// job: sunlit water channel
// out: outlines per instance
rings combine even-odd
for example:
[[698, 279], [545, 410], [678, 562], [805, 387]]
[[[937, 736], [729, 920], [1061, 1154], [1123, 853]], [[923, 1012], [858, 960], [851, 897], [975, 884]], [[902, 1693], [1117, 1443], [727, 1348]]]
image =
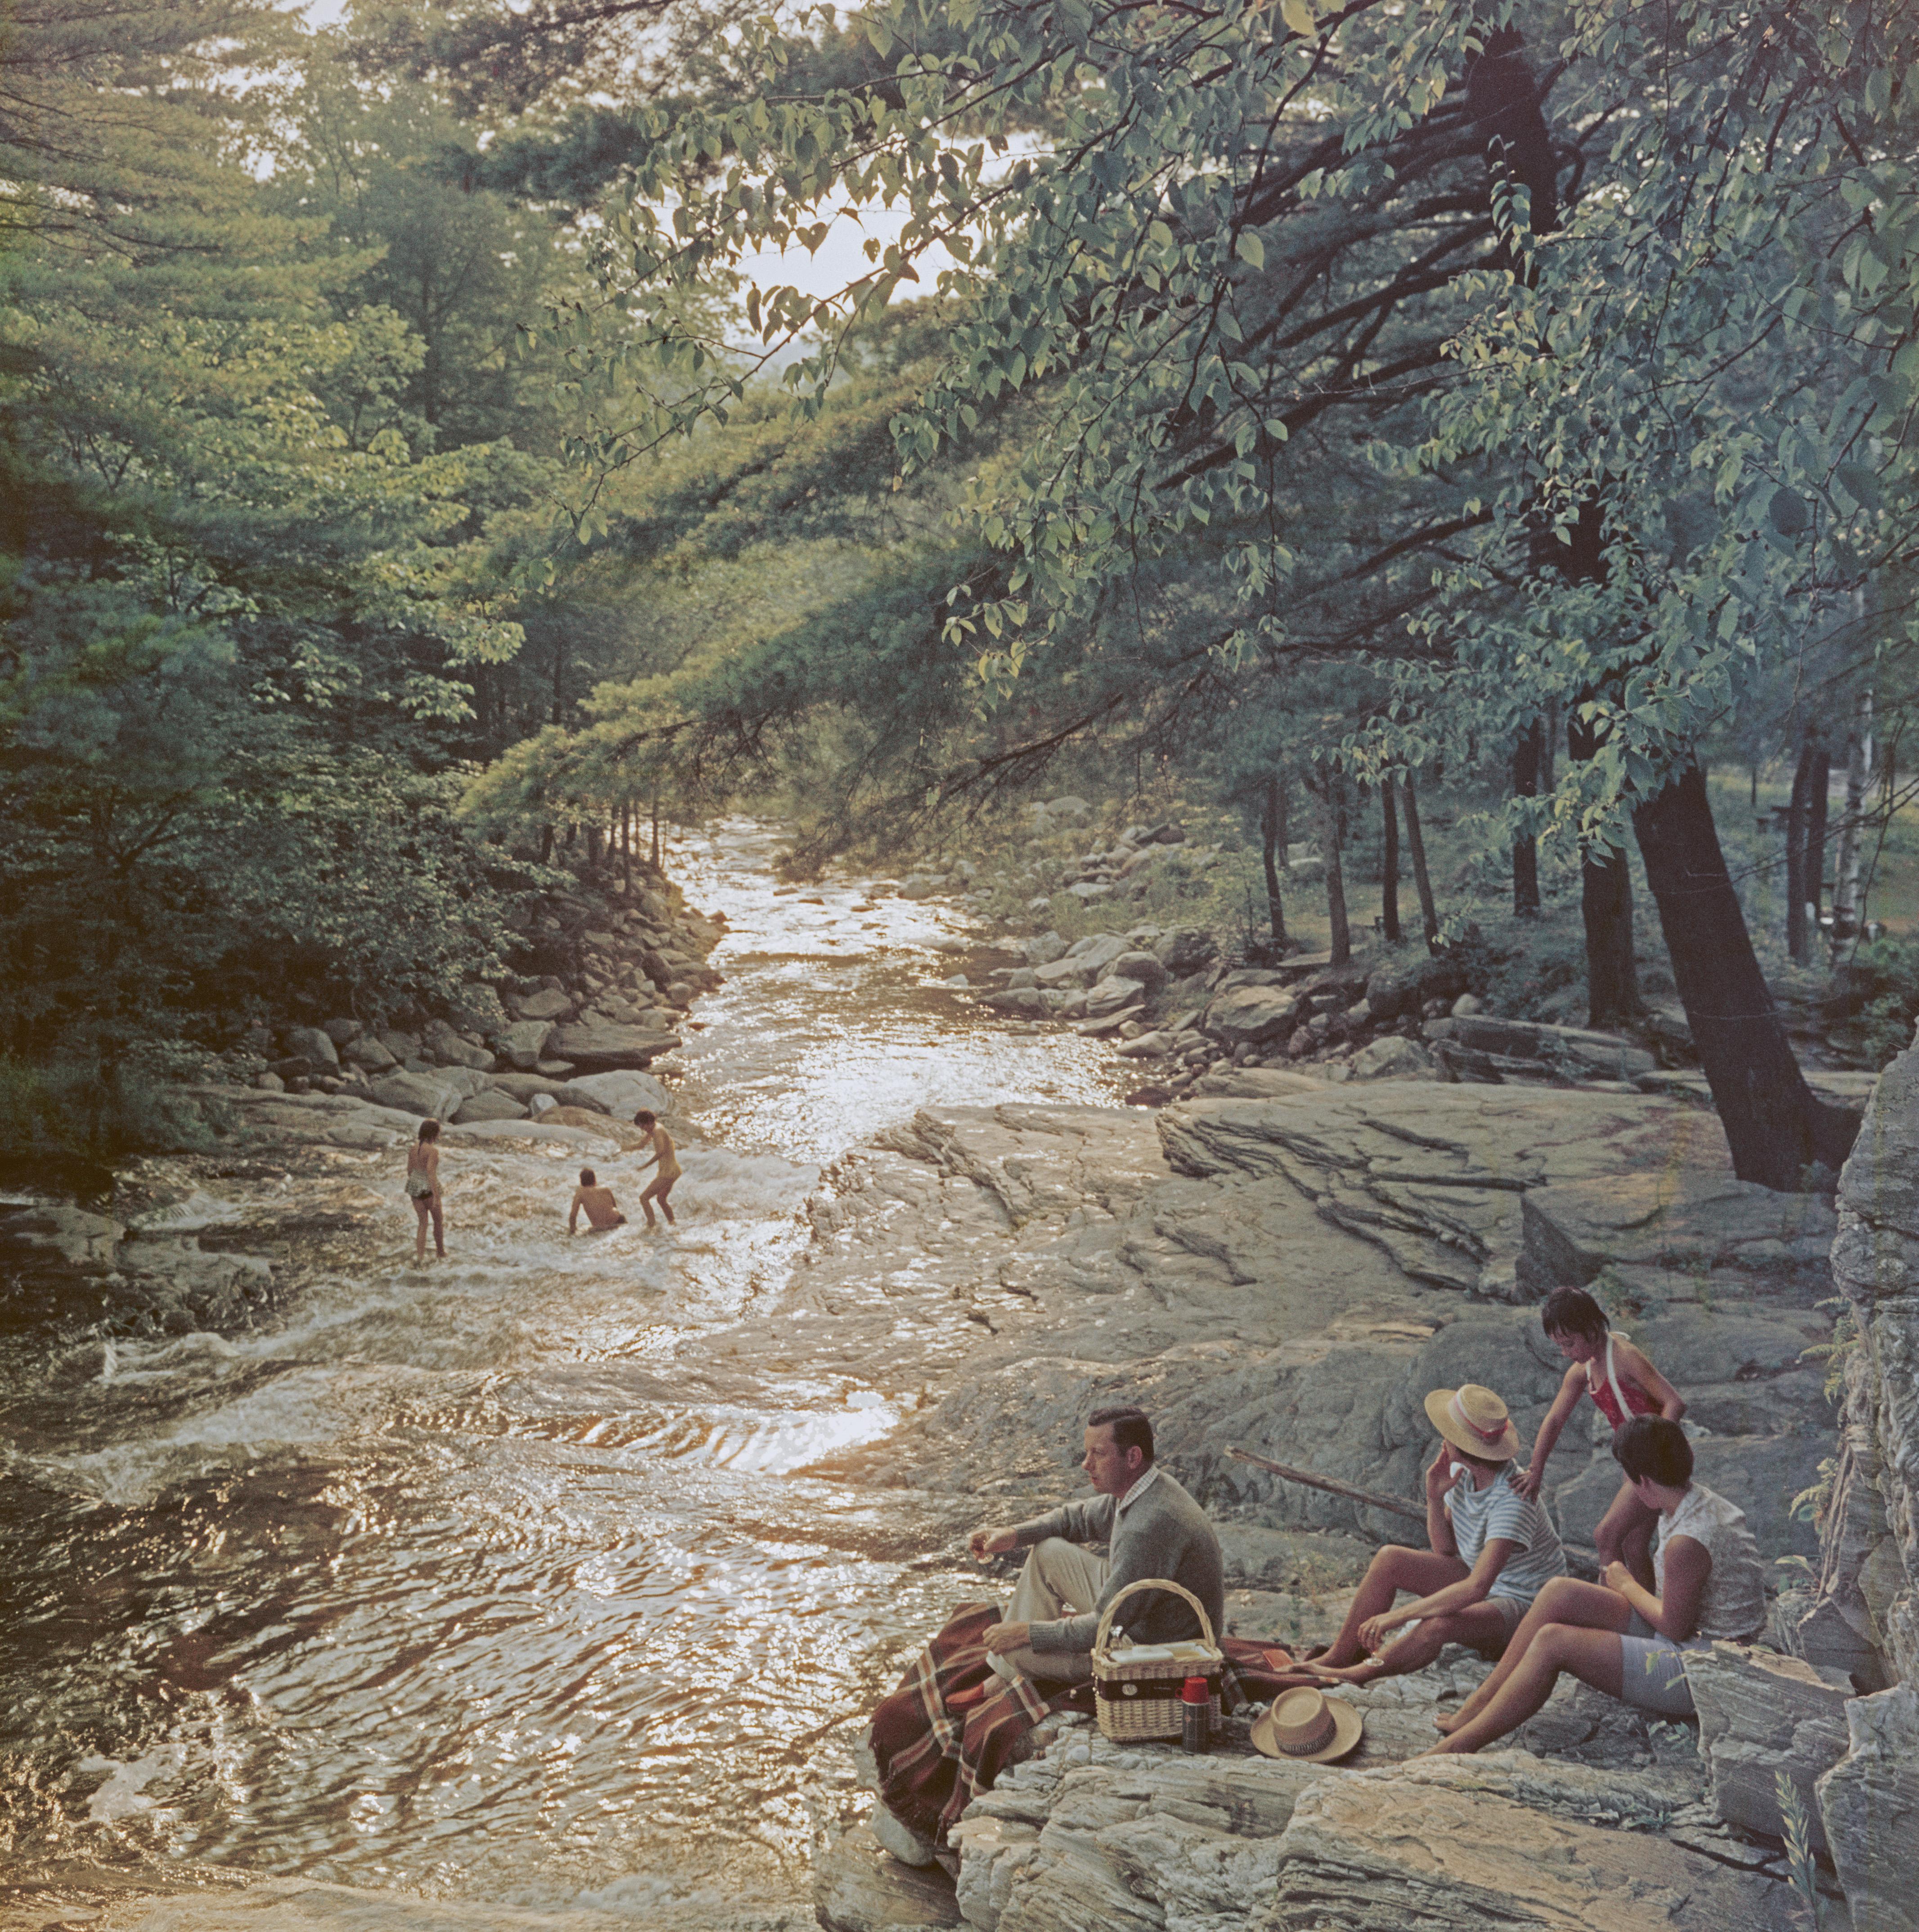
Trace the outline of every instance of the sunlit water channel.
[[[727, 1336], [778, 1322], [808, 1192], [825, 1164], [927, 1101], [1111, 1100], [1124, 1064], [1070, 1033], [1000, 1022], [942, 987], [965, 928], [939, 910], [868, 895], [862, 881], [781, 888], [772, 832], [736, 821], [687, 839], [668, 861], [694, 904], [727, 914], [724, 988], [700, 1003], [676, 1081], [700, 1133], [685, 1155], [677, 1234], [567, 1239], [562, 1217], [577, 1154], [498, 1146], [448, 1154], [450, 1262], [416, 1272], [398, 1156], [330, 1154], [290, 1177], [202, 1183], [189, 1215], [231, 1220], [266, 1196], [334, 1229], [301, 1248], [277, 1318], [256, 1333], [45, 1350], [10, 1344], [0, 1367], [8, 1604], [0, 1637], [6, 1866], [18, 1878], [57, 1862], [208, 1863], [515, 1904], [599, 1905], [649, 1917], [804, 1919], [808, 1850], [849, 1784], [848, 1724], [891, 1680], [901, 1654], [966, 1586], [955, 1516], [892, 1493], [864, 1493], [791, 1472], [895, 1424], [898, 1390], [804, 1372], [802, 1329], [777, 1378], [730, 1367]], [[601, 1177], [631, 1196], [628, 1155]]]

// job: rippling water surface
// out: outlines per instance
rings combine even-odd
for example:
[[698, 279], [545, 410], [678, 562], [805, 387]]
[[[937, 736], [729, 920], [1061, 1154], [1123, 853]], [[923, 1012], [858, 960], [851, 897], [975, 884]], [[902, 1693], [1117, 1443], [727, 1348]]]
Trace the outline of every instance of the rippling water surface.
[[[844, 1796], [849, 1723], [889, 1682], [901, 1654], [968, 1586], [951, 1560], [962, 1520], [895, 1495], [864, 1494], [791, 1472], [894, 1425], [893, 1390], [796, 1370], [775, 1379], [730, 1366], [729, 1336], [778, 1320], [807, 1195], [824, 1164], [926, 1101], [1110, 1100], [1119, 1078], [1103, 1049], [1072, 1035], [1003, 1024], [943, 988], [964, 928], [938, 910], [868, 896], [862, 882], [779, 887], [772, 832], [738, 822], [688, 840], [669, 860], [694, 904], [728, 914], [722, 990], [700, 1003], [676, 1080], [700, 1134], [685, 1154], [676, 1234], [565, 1238], [573, 1151], [449, 1150], [449, 1263], [415, 1271], [398, 1157], [331, 1153], [288, 1178], [202, 1183], [188, 1214], [230, 1221], [265, 1198], [335, 1230], [303, 1246], [274, 1324], [256, 1334], [13, 1352], [0, 1366], [7, 1611], [0, 1628], [0, 1825], [16, 1875], [58, 1860], [205, 1862], [490, 1900], [805, 1919], [805, 1862], [817, 1822]], [[621, 1189], [631, 1155], [601, 1174]]]

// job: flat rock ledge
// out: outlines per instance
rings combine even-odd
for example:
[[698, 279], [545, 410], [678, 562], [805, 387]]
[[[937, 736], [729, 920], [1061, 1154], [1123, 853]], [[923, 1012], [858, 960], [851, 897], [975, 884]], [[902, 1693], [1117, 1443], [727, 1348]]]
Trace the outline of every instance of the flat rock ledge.
[[[986, 1932], [1472, 1932], [1490, 1925], [1603, 1932], [1784, 1932], [1806, 1922], [1778, 1844], [1725, 1826], [1713, 1814], [1689, 1726], [1660, 1726], [1580, 1688], [1564, 1688], [1511, 1748], [1464, 1760], [1405, 1760], [1432, 1738], [1434, 1711], [1456, 1703], [1485, 1670], [1465, 1652], [1449, 1651], [1432, 1673], [1355, 1693], [1369, 1724], [1365, 1744], [1341, 1767], [1288, 1764], [1252, 1752], [1242, 1721], [1225, 1746], [1203, 1757], [1159, 1745], [1115, 1745], [1079, 1719], [1062, 1723], [1043, 1751], [1010, 1770], [953, 1828], [958, 1877], [891, 1867], [862, 1826], [840, 1839], [816, 1867], [815, 1911], [827, 1932], [893, 1932], [960, 1924]], [[1832, 1890], [1819, 1901], [1828, 1932], [1846, 1924], [1845, 1901]]]

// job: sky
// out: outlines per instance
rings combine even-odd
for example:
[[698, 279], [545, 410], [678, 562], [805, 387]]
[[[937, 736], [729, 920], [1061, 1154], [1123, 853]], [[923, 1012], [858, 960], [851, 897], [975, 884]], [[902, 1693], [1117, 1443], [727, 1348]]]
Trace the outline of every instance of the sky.
[[[748, 280], [763, 290], [790, 285], [814, 300], [835, 293], [869, 271], [863, 244], [868, 238], [878, 237], [883, 246], [896, 241], [907, 217], [903, 204], [889, 210], [874, 203], [863, 207], [855, 218], [842, 202], [829, 236], [816, 254], [810, 256], [803, 248], [760, 250], [745, 258], [739, 266]], [[902, 301], [934, 292], [939, 272], [956, 264], [943, 248], [935, 248], [919, 265], [920, 282], [900, 284], [893, 298]], [[316, 28], [337, 25], [345, 15], [349, 0], [310, 0], [302, 10], [308, 25]]]

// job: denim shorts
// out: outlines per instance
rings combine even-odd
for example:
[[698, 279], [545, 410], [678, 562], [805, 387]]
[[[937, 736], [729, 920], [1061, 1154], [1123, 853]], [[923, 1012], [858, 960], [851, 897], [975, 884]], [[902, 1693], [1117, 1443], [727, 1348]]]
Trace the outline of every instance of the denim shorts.
[[1622, 1636], [1622, 1700], [1631, 1706], [1659, 1715], [1678, 1718], [1695, 1714], [1695, 1705], [1682, 1663], [1684, 1653], [1710, 1648], [1712, 1640], [1699, 1636], [1679, 1643], [1660, 1634], [1635, 1610], [1627, 1630]]

